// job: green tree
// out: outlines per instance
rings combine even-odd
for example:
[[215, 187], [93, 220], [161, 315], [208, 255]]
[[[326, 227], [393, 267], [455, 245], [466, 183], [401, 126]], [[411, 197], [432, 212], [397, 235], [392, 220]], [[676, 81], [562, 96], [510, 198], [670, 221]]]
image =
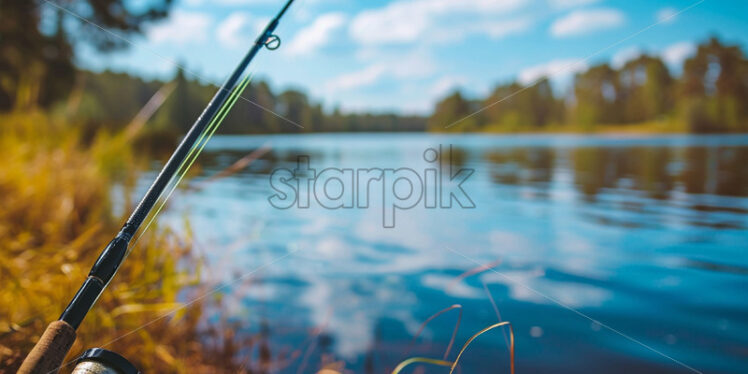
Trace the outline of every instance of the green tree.
[[643, 55], [635, 59], [627, 62], [618, 72], [620, 101], [623, 122], [638, 122], [652, 120], [669, 112], [672, 108], [673, 100], [672, 95], [674, 82], [665, 64], [657, 57]]
[[[533, 126], [538, 127], [546, 126], [554, 122], [561, 122], [562, 108], [563, 104], [559, 100], [555, 98], [550, 82], [546, 77], [528, 89], [527, 98], [525, 101], [525, 107], [531, 114]], [[520, 97], [523, 93], [518, 94]]]
[[552, 123], [560, 121], [563, 110], [561, 101], [555, 98], [550, 82], [546, 77], [529, 86], [523, 86], [516, 82], [497, 86], [489, 97], [482, 102], [482, 107], [487, 108], [483, 114], [488, 125], [495, 125], [508, 130], [515, 130], [525, 128], [539, 129]]
[[0, 86], [0, 110], [8, 110], [16, 107], [47, 106], [67, 94], [73, 85], [75, 74], [73, 59], [76, 47], [85, 43], [101, 51], [107, 51], [127, 46], [124, 41], [102, 32], [98, 27], [126, 34], [140, 33], [144, 22], [152, 21], [165, 17], [173, 0], [150, 0], [138, 5], [138, 11], [134, 11], [132, 6], [127, 6], [124, 0], [74, 0], [62, 2], [64, 8], [89, 21], [85, 21], [43, 0], [0, 0]]
[[182, 69], [178, 68], [173, 81], [175, 85], [174, 91], [158, 111], [154, 120], [156, 129], [160, 131], [165, 131], [177, 134], [183, 134], [191, 127], [211, 98], [215, 92], [215, 88], [209, 85], [204, 85], [196, 80], [191, 80], [186, 77]]
[[486, 124], [492, 127], [498, 127], [506, 131], [512, 131], [531, 124], [532, 120], [530, 114], [527, 110], [523, 110], [522, 99], [527, 97], [524, 92], [520, 92], [523, 87], [516, 82], [496, 86], [491, 95], [482, 101], [481, 106], [487, 108], [481, 114]]
[[102, 125], [116, 129], [120, 129], [130, 122], [138, 111], [160, 87], [163, 83], [155, 81], [147, 82], [124, 73], [118, 73], [107, 71], [96, 73], [82, 71], [78, 73], [83, 92], [80, 106], [75, 112], [76, 122], [85, 123], [92, 130]]
[[255, 83], [253, 82], [250, 87], [252, 90], [248, 98], [253, 102], [244, 102], [251, 116], [247, 125], [257, 128], [264, 128], [266, 132], [282, 132], [282, 128], [281, 119], [273, 113], [269, 112], [263, 108], [275, 109], [277, 105], [277, 100], [269, 85], [263, 81]]
[[576, 75], [574, 81], [574, 99], [575, 103], [574, 112], [575, 121], [580, 125], [589, 128], [596, 124], [605, 123], [621, 123], [621, 117], [622, 110], [620, 106], [621, 92], [617, 72], [607, 64], [601, 64], [592, 67], [585, 72]]
[[464, 118], [471, 114], [471, 103], [463, 97], [459, 91], [456, 91], [439, 102], [438, 102], [433, 113], [427, 121], [427, 125], [430, 130], [439, 132], [450, 131], [467, 131], [476, 130], [478, 124], [475, 116]]
[[681, 104], [680, 110], [692, 131], [699, 132], [730, 131], [748, 131], [748, 62], [739, 46], [730, 46], [722, 44], [717, 38], [712, 38], [699, 46], [697, 52], [693, 57], [685, 61], [682, 81], [679, 92]]
[[[304, 130], [311, 131], [312, 123], [305, 122], [310, 118], [308, 111], [309, 107], [308, 99], [304, 93], [297, 90], [286, 90], [277, 96], [277, 102], [279, 114], [291, 121], [304, 127]], [[293, 132], [303, 130], [290, 123], [284, 123], [280, 125], [283, 127], [284, 132]]]

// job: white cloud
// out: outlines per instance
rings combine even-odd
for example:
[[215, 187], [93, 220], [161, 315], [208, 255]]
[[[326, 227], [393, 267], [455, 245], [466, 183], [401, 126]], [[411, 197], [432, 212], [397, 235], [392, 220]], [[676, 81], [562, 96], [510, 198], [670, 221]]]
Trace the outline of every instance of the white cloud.
[[463, 76], [446, 76], [441, 78], [433, 84], [429, 90], [430, 95], [435, 98], [443, 96], [449, 92], [467, 83], [467, 78]]
[[549, 0], [549, 4], [554, 8], [561, 9], [570, 8], [587, 5], [599, 2], [599, 0]]
[[245, 13], [241, 13], [237, 12], [232, 14], [219, 24], [216, 30], [216, 38], [221, 45], [228, 47], [235, 47], [241, 44], [241, 40], [237, 36], [239, 32], [245, 25], [248, 21], [248, 15]]
[[636, 59], [642, 55], [642, 51], [637, 47], [630, 47], [622, 49], [612, 56], [611, 62], [611, 66], [617, 69], [619, 69], [625, 65], [629, 61]]
[[147, 36], [150, 41], [157, 43], [170, 42], [180, 44], [205, 41], [208, 29], [213, 20], [206, 14], [198, 12], [190, 12], [177, 10], [166, 20], [148, 28], [147, 32]]
[[520, 71], [518, 78], [519, 82], [524, 85], [528, 85], [534, 83], [539, 79], [543, 77], [558, 81], [568, 80], [576, 73], [586, 70], [588, 67], [587, 63], [581, 59], [557, 59], [541, 64], [528, 67]]
[[530, 22], [526, 19], [518, 19], [516, 20], [509, 20], [501, 22], [485, 22], [477, 24], [476, 33], [478, 33], [482, 30], [489, 36], [495, 39], [499, 39], [507, 36], [521, 32], [527, 29], [531, 26]]
[[381, 44], [389, 42], [414, 42], [423, 34], [428, 26], [428, 17], [422, 14], [417, 14], [410, 16], [402, 11], [398, 10], [400, 3], [394, 3], [381, 10], [369, 11], [364, 11], [355, 17], [352, 23], [350, 31], [353, 38], [359, 42], [365, 44]]
[[504, 15], [527, 4], [529, 0], [506, 0], [502, 1], [486, 0], [402, 0], [392, 2], [380, 8], [360, 12], [353, 20], [350, 27], [351, 38], [362, 44], [369, 45], [375, 44], [447, 41], [459, 40], [469, 34], [485, 34], [496, 38], [505, 36], [510, 33], [524, 30], [530, 24], [526, 21], [520, 25], [516, 19], [508, 22], [497, 20], [496, 16]]
[[286, 52], [292, 55], [302, 55], [307, 54], [328, 43], [333, 32], [344, 24], [345, 20], [345, 16], [341, 13], [327, 13], [316, 18], [312, 24], [307, 27], [300, 30], [290, 42]]
[[389, 72], [395, 77], [403, 79], [412, 79], [421, 78], [429, 76], [435, 72], [436, 68], [433, 58], [422, 50], [420, 50], [403, 56], [394, 55], [384, 59], [384, 60]]
[[550, 34], [557, 38], [581, 35], [601, 30], [614, 28], [623, 25], [625, 21], [625, 16], [621, 11], [613, 9], [596, 9], [592, 10], [580, 10], [574, 11], [556, 21], [551, 25]]
[[659, 10], [656, 14], [656, 18], [658, 22], [663, 23], [671, 23], [675, 21], [677, 17], [677, 10], [674, 8], [670, 7], [666, 7]]
[[346, 91], [367, 86], [372, 84], [385, 77], [393, 77], [402, 80], [411, 80], [423, 78], [432, 75], [436, 69], [433, 59], [428, 55], [421, 51], [417, 51], [404, 56], [400, 55], [380, 56], [380, 61], [373, 63], [362, 69], [340, 75], [327, 82], [325, 86], [328, 93], [342, 91]]
[[344, 91], [372, 84], [376, 81], [385, 73], [386, 69], [384, 65], [378, 64], [373, 64], [361, 70], [343, 74], [333, 79], [326, 84], [326, 88], [330, 91]]
[[[466, 76], [460, 75], [447, 75], [439, 78], [434, 81], [422, 81], [411, 84], [401, 91], [404, 96], [408, 97], [408, 101], [401, 104], [401, 110], [404, 114], [427, 115], [433, 110], [434, 103], [438, 100], [443, 98], [448, 94], [458, 89], [462, 89], [467, 87], [469, 80]], [[475, 85], [469, 85], [470, 93], [477, 93]]]
[[665, 48], [661, 54], [664, 61], [668, 64], [675, 67], [680, 67], [685, 59], [693, 55], [696, 51], [696, 44], [689, 42], [680, 42], [671, 45]]
[[216, 39], [221, 45], [227, 48], [233, 48], [246, 46], [252, 43], [268, 22], [268, 19], [255, 19], [245, 12], [234, 12], [219, 24], [216, 29]]

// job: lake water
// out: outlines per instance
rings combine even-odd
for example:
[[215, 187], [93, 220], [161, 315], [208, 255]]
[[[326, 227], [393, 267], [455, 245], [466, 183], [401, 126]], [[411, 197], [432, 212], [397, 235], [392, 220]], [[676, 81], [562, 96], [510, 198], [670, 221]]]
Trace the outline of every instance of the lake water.
[[[294, 136], [220, 136], [213, 139], [199, 160], [199, 175], [187, 182], [193, 189], [178, 189], [161, 221], [180, 229], [187, 218], [194, 233], [197, 249], [208, 258], [207, 277], [233, 285], [224, 310], [246, 333], [266, 335], [271, 355], [297, 355], [274, 372], [313, 372], [323, 359], [342, 360], [351, 371], [384, 373], [409, 356], [443, 357], [459, 314], [456, 308], [431, 321], [412, 345], [411, 340], [428, 317], [454, 304], [461, 305], [462, 317], [449, 360], [472, 334], [498, 321], [489, 293], [502, 319], [514, 327], [517, 373], [631, 373], [748, 372], [748, 136], [581, 136], [559, 135], [482, 136], [407, 134], [323, 134]], [[395, 210], [395, 228], [383, 228], [383, 193], [373, 186], [368, 208], [324, 209], [312, 197], [309, 208], [277, 209], [270, 204], [270, 173], [277, 168], [296, 169], [298, 156], [308, 156], [312, 169], [410, 168], [421, 173], [437, 164], [424, 161], [425, 150], [442, 148], [441, 163], [475, 171], [461, 186], [476, 207], [424, 208], [424, 201], [410, 209]], [[508, 330], [495, 329], [477, 338], [464, 354], [462, 373], [509, 373]], [[271, 150], [237, 174], [214, 180], [209, 178], [264, 144]], [[329, 190], [345, 199], [356, 190], [331, 182]], [[425, 372], [446, 373], [444, 368], [424, 366]], [[151, 172], [143, 176], [141, 190], [154, 178]]]

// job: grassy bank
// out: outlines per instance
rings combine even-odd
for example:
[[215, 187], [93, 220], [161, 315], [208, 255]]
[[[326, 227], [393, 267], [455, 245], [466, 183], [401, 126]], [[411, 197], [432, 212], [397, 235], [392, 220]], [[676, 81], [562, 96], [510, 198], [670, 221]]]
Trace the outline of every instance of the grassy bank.
[[[111, 184], [116, 182], [128, 186], [135, 180], [138, 161], [123, 138], [100, 134], [86, 141], [69, 124], [38, 113], [0, 116], [0, 207], [0, 280], [0, 367], [13, 373], [49, 322], [55, 320], [82, 282], [100, 251], [118, 229], [124, 218], [112, 216]], [[216, 299], [174, 311], [189, 294], [204, 292], [198, 285], [200, 262], [191, 250], [189, 238], [177, 237], [167, 230], [152, 227], [131, 254], [79, 330], [78, 339], [67, 359], [74, 357], [87, 348], [99, 346], [113, 350], [129, 358], [144, 372], [238, 372], [239, 364], [235, 356], [240, 344], [227, 329], [205, 327], [203, 315]]]

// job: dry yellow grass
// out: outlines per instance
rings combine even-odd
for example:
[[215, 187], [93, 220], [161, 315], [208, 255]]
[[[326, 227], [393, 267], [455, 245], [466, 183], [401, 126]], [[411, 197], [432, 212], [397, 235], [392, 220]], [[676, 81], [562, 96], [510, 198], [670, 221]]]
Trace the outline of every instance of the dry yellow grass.
[[[111, 215], [110, 183], [133, 180], [135, 158], [122, 137], [101, 135], [84, 144], [82, 137], [63, 122], [57, 123], [42, 113], [3, 115], [0, 119], [0, 247], [0, 367], [12, 373], [49, 322], [54, 321], [85, 278], [99, 252], [117, 230], [122, 220]], [[189, 238], [177, 237], [166, 230], [152, 227], [128, 258], [117, 275], [82, 325], [68, 360], [89, 347], [100, 346], [119, 352], [147, 372], [236, 372], [235, 356], [239, 348], [250, 343], [238, 341], [226, 328], [204, 326], [202, 315], [208, 306], [198, 303], [170, 314], [190, 292], [200, 292], [199, 261], [191, 254]]]
[[[124, 217], [112, 217], [111, 184], [131, 185], [136, 179], [139, 159], [133, 155], [126, 136], [99, 134], [86, 141], [66, 121], [57, 121], [42, 113], [0, 115], [0, 295], [0, 372], [14, 372], [50, 321], [55, 320], [83, 281], [102, 248], [118, 230]], [[78, 338], [68, 358], [72, 359], [89, 347], [104, 347], [124, 355], [145, 372], [168, 373], [221, 373], [254, 372], [253, 368], [276, 368], [299, 359], [299, 354], [284, 357], [273, 355], [262, 336], [238, 337], [234, 327], [221, 323], [205, 324], [205, 313], [220, 311], [220, 297], [206, 297], [184, 309], [181, 302], [206, 292], [208, 286], [201, 283], [199, 259], [192, 254], [190, 239], [183, 232], [178, 236], [163, 228], [151, 227], [129, 256], [114, 279], [78, 330]], [[505, 324], [490, 326], [467, 341], [455, 362], [414, 357], [403, 362], [399, 368], [416, 362], [433, 363], [454, 367], [470, 341], [485, 331]], [[318, 373], [346, 373], [343, 362], [334, 361], [320, 364]], [[246, 362], [247, 352], [259, 352], [257, 362]], [[124, 188], [125, 207], [131, 205], [129, 189]]]

